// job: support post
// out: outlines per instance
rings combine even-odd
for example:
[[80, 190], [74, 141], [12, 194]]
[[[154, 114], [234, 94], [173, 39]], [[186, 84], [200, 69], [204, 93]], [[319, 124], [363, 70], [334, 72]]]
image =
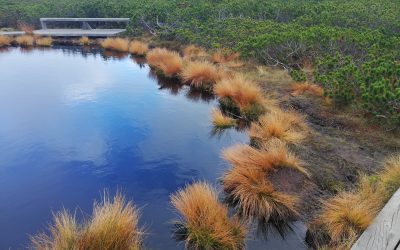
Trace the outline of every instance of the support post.
[[82, 29], [85, 30], [91, 30], [92, 29], [88, 22], [84, 21], [82, 25]]
[[41, 21], [41, 28], [45, 30], [46, 28], [47, 30], [47, 25], [46, 21], [42, 21], [41, 19], [40, 23]]

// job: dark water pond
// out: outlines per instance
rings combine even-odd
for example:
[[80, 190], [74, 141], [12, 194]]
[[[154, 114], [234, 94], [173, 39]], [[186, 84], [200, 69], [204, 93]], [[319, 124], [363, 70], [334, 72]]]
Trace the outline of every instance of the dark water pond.
[[[171, 239], [171, 220], [175, 217], [169, 202], [169, 195], [181, 187], [196, 180], [205, 180], [218, 186], [218, 178], [228, 166], [219, 156], [222, 149], [236, 143], [248, 143], [248, 138], [245, 133], [231, 130], [217, 136], [213, 135], [210, 120], [210, 111], [218, 103], [212, 97], [175, 84], [158, 80], [152, 75], [148, 66], [141, 64], [129, 57], [112, 57], [91, 51], [82, 51], [71, 48], [29, 51], [13, 48], [0, 52], [0, 249], [20, 249], [28, 244], [28, 235], [41, 231], [52, 218], [52, 211], [57, 211], [64, 207], [77, 213], [90, 214], [94, 198], [98, 199], [105, 188], [112, 193], [119, 189], [142, 208], [141, 222], [147, 229], [146, 246], [151, 249], [179, 249], [183, 247]], [[271, 236], [267, 242], [249, 238], [248, 249], [300, 249], [305, 247], [300, 239], [303, 235], [303, 228], [291, 233], [283, 240], [278, 236]]]

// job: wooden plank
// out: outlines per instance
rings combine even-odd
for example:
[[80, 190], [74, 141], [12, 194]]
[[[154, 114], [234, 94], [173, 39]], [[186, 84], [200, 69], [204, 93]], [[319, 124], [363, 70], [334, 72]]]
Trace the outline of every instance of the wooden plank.
[[40, 18], [40, 21], [44, 21], [45, 22], [49, 21], [54, 22], [67, 22], [65, 21], [72, 22], [84, 22], [82, 21], [91, 22], [129, 22], [130, 19], [128, 18]]
[[89, 30], [79, 29], [46, 29], [42, 30], [35, 30], [33, 34], [42, 36], [61, 37], [80, 37], [84, 36], [91, 37], [105, 37], [116, 36], [121, 33], [127, 31], [124, 29], [93, 29]]
[[0, 32], [0, 35], [11, 36], [16, 36], [23, 35], [26, 33], [22, 31], [7, 31], [5, 32]]
[[391, 198], [378, 215], [373, 222], [364, 232], [352, 247], [351, 250], [393, 250], [400, 249], [399, 245], [400, 241], [400, 188]]

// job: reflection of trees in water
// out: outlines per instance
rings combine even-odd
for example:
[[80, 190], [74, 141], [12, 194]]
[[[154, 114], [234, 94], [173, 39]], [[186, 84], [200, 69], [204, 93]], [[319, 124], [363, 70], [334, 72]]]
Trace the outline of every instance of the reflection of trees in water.
[[64, 54], [71, 55], [76, 55], [83, 56], [85, 59], [89, 56], [95, 56], [99, 55], [100, 56], [105, 60], [120, 60], [126, 58], [129, 54], [127, 53], [108, 50], [103, 50], [103, 49], [96, 46], [82, 46], [78, 45], [74, 46], [70, 45], [56, 45], [51, 48], [54, 49], [58, 49], [62, 50]]
[[195, 101], [199, 101], [200, 100], [208, 103], [213, 100], [215, 100], [215, 95], [212, 93], [208, 91], [203, 90], [190, 86], [190, 87], [187, 93], [186, 92], [186, 97], [191, 100]]
[[137, 56], [133, 55], [131, 57], [132, 61], [133, 61], [138, 65], [139, 65], [140, 68], [144, 68], [146, 63], [147, 62], [145, 57], [141, 56]]
[[20, 47], [20, 49], [21, 53], [26, 54], [27, 54], [31, 53], [34, 49], [34, 48], [33, 46], [30, 46], [26, 47]]
[[208, 91], [203, 90], [190, 86], [183, 84], [181, 80], [177, 78], [173, 78], [165, 77], [161, 75], [157, 74], [155, 70], [151, 69], [149, 72], [149, 76], [150, 78], [155, 80], [160, 87], [159, 89], [167, 89], [172, 95], [176, 95], [180, 93], [181, 90], [186, 90], [185, 96], [189, 99], [195, 101], [203, 101], [208, 103], [216, 98], [214, 94]]
[[162, 90], [167, 90], [170, 94], [175, 95], [179, 94], [180, 90], [182, 89], [184, 85], [178, 80], [180, 79], [164, 77], [156, 73], [155, 70], [151, 69], [148, 74], [150, 78], [156, 81], [159, 86], [159, 89]]
[[115, 51], [109, 50], [104, 50], [104, 52], [102, 54], [103, 58], [107, 60], [108, 59], [123, 59], [128, 56], [128, 53]]
[[7, 47], [0, 47], [0, 53], [4, 53], [9, 51], [9, 48]]

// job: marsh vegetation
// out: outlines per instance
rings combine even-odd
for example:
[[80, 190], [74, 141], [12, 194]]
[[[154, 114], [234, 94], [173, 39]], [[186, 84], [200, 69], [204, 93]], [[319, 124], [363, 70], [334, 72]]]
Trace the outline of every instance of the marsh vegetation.
[[[206, 182], [180, 183], [178, 190], [170, 190], [170, 202], [179, 217], [173, 224], [175, 239], [184, 242], [186, 249], [243, 249], [246, 243], [245, 239], [255, 225], [257, 232], [266, 238], [276, 231], [284, 238], [296, 221], [306, 222], [308, 229], [306, 241], [311, 249], [348, 249], [369, 225], [400, 185], [399, 131], [400, 119], [399, 50], [399, 20], [395, 18], [400, 12], [399, 5], [393, 1], [338, 1], [324, 0], [317, 3], [306, 1], [222, 1], [211, 5], [207, 1], [171, 2], [167, 4], [159, 1], [154, 3], [123, 0], [118, 2], [120, 8], [112, 8], [117, 3], [93, 1], [93, 8], [87, 13], [87, 6], [79, 2], [57, 1], [48, 0], [14, 5], [8, 11], [19, 13], [19, 18], [30, 21], [34, 16], [28, 10], [45, 4], [61, 7], [66, 14], [77, 13], [129, 16], [131, 20], [126, 37], [95, 40], [79, 39], [81, 45], [97, 44], [104, 49], [104, 57], [123, 58], [129, 55], [143, 67], [148, 64], [151, 69], [149, 73], [158, 83], [161, 90], [166, 89], [173, 95], [178, 95], [183, 88], [187, 89], [186, 97], [192, 100], [217, 101], [209, 115], [211, 128], [220, 131], [245, 131], [249, 140], [226, 148], [221, 155], [230, 166], [219, 175], [222, 192]], [[49, 234], [41, 234], [31, 239], [37, 249], [51, 249], [66, 242], [74, 247], [92, 241], [94, 246], [109, 249], [140, 248], [142, 231], [138, 228], [137, 209], [119, 195], [118, 211], [127, 211], [125, 233], [109, 240], [108, 230], [115, 230], [100, 219], [114, 213], [114, 200], [95, 205], [93, 216], [82, 224], [65, 211], [55, 215]], [[49, 38], [36, 38], [30, 35], [13, 38], [0, 36], [0, 47], [18, 45], [22, 47], [51, 46], [54, 41]], [[12, 15], [5, 17], [5, 23], [12, 25], [15, 21]], [[0, 14], [6, 12], [0, 6]]]

